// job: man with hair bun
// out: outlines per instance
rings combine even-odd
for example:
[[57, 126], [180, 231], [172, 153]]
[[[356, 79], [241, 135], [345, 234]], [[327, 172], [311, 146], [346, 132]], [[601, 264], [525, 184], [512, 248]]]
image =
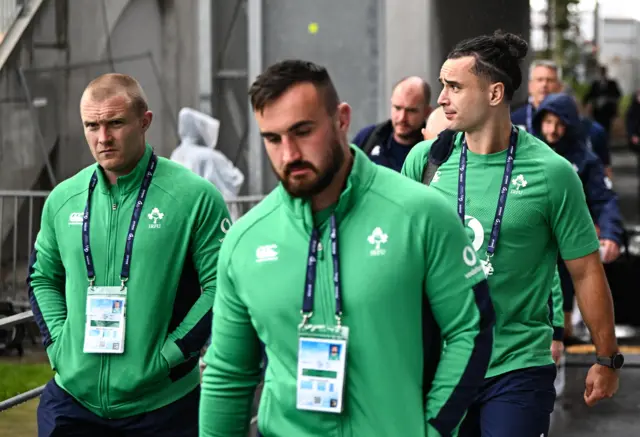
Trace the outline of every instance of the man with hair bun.
[[586, 377], [585, 402], [589, 405], [614, 394], [618, 387], [618, 369], [624, 364], [615, 338], [612, 299], [599, 256], [599, 243], [587, 206], [581, 182], [571, 164], [525, 130], [513, 126], [510, 119], [510, 103], [522, 80], [520, 64], [528, 52], [527, 42], [514, 34], [498, 32], [461, 41], [449, 54], [441, 69], [440, 78], [443, 88], [438, 100], [449, 122], [448, 129], [458, 132], [445, 148], [437, 141], [425, 141], [415, 146], [405, 162], [402, 172], [412, 179], [426, 183], [443, 194], [457, 210], [459, 218], [467, 226], [475, 250], [483, 261], [496, 314], [495, 341], [491, 360], [484, 384], [460, 428], [459, 436], [538, 437], [547, 435], [556, 396], [554, 385], [556, 370], [550, 349], [553, 334], [548, 303], [559, 251], [565, 261], [574, 283], [579, 305], [593, 338], [596, 349], [595, 363]]

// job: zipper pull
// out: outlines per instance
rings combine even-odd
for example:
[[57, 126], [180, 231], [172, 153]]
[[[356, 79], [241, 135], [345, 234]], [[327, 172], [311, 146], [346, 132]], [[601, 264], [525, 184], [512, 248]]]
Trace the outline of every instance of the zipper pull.
[[114, 211], [116, 210], [118, 205], [115, 203], [113, 203], [112, 206], [112, 210]]
[[318, 242], [317, 253], [317, 259], [319, 260], [323, 260], [324, 258], [324, 253], [323, 246], [321, 242]]

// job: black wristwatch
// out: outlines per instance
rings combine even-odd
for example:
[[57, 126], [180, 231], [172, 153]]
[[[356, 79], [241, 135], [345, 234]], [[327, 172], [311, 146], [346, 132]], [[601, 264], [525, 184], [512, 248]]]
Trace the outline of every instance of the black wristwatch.
[[596, 362], [601, 365], [617, 370], [622, 368], [624, 364], [624, 357], [621, 353], [617, 353], [607, 357], [596, 356]]

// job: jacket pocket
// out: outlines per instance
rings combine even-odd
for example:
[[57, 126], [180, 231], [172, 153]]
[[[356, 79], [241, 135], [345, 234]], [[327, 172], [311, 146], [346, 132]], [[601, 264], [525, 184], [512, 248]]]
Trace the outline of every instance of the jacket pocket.
[[112, 404], [116, 405], [134, 402], [156, 392], [169, 383], [169, 369], [167, 361], [161, 353], [159, 345], [154, 350], [150, 347], [144, 354], [123, 356], [110, 356], [109, 377], [109, 399]]
[[269, 384], [265, 381], [263, 383], [262, 392], [258, 404], [257, 427], [261, 434], [270, 435], [272, 431], [269, 427], [269, 420], [271, 413], [271, 405], [273, 401], [273, 396], [272, 396]]
[[65, 334], [65, 330], [67, 326], [68, 322], [66, 320], [63, 324], [57, 339], [53, 342], [46, 348], [46, 352], [48, 356], [52, 370], [57, 371], [59, 363], [58, 357], [60, 350], [61, 343]]
[[52, 370], [57, 371], [57, 356], [60, 337], [55, 341], [53, 342], [47, 347], [46, 352], [47, 353]]

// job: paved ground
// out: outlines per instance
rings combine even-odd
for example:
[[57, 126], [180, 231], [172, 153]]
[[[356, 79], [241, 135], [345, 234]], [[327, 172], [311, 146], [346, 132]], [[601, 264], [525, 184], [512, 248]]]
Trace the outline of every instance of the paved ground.
[[[557, 403], [552, 419], [552, 427], [550, 437], [596, 437], [612, 435], [622, 437], [640, 436], [640, 355], [627, 355], [629, 366], [621, 372], [620, 390], [614, 398], [592, 408], [587, 407], [584, 403], [582, 396], [586, 374], [593, 355], [582, 356], [573, 356], [569, 359], [575, 367], [567, 368], [567, 383], [564, 395]], [[640, 210], [638, 200], [638, 174], [636, 157], [622, 148], [615, 148], [613, 152], [614, 188], [618, 194], [623, 216], [627, 225], [640, 225]], [[626, 342], [631, 344], [640, 345], [640, 337]]]
[[621, 210], [626, 223], [633, 225], [640, 225], [640, 205], [638, 199], [638, 174], [637, 157], [633, 154], [623, 147], [616, 147], [612, 149], [612, 163], [614, 175], [613, 180], [615, 190], [619, 196]]
[[[621, 370], [620, 390], [615, 397], [591, 408], [585, 405], [582, 396], [584, 388], [584, 382], [589, 364], [585, 363], [580, 367], [567, 369], [567, 384], [564, 396], [556, 402], [555, 412], [552, 416], [552, 425], [550, 437], [590, 437], [611, 436], [630, 437], [640, 435], [640, 385], [640, 368], [636, 367], [638, 363], [638, 355], [634, 359], [636, 366], [632, 364], [628, 368]], [[591, 356], [584, 359], [591, 361]]]

